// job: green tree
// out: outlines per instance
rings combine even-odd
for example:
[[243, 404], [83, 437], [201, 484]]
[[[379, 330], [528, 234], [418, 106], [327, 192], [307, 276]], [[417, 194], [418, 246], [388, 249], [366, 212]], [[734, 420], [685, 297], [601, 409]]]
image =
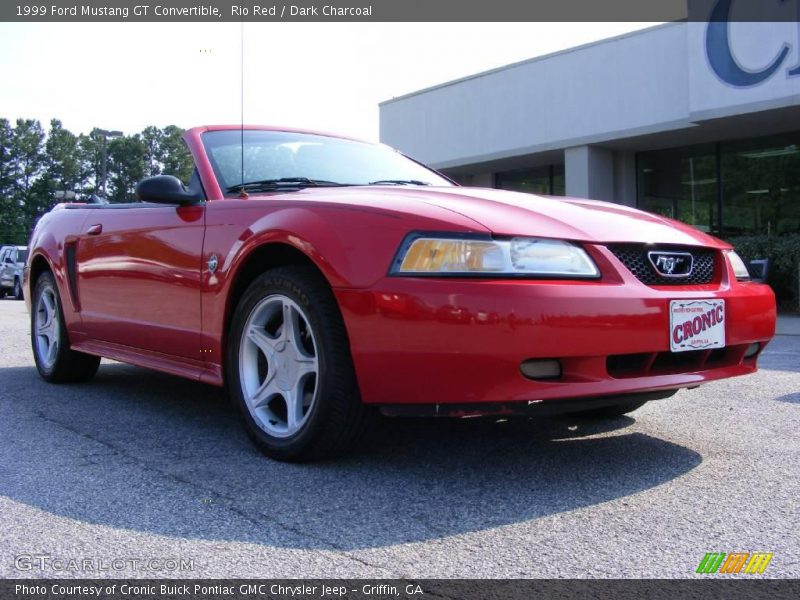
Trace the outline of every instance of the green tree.
[[12, 138], [12, 154], [15, 184], [14, 197], [19, 202], [28, 226], [41, 214], [42, 205], [46, 205], [47, 201], [39, 196], [40, 190], [34, 188], [37, 179], [42, 173], [45, 160], [43, 149], [45, 134], [38, 120], [24, 119], [17, 119]]
[[63, 128], [62, 122], [57, 119], [51, 119], [51, 126], [44, 147], [44, 173], [33, 185], [34, 197], [37, 205], [36, 210], [37, 215], [43, 214], [59, 201], [57, 195], [62, 192], [71, 192], [77, 195], [83, 192], [88, 177], [82, 164], [78, 137], [68, 130]]
[[134, 135], [114, 139], [108, 142], [109, 173], [111, 185], [109, 192], [109, 200], [116, 202], [127, 202], [133, 199], [136, 184], [145, 177], [147, 170], [147, 146], [139, 133]]
[[81, 190], [85, 180], [80, 158], [78, 137], [69, 131], [63, 128], [61, 121], [52, 118], [51, 127], [45, 145], [45, 175], [56, 191], [60, 190], [77, 192]]
[[3, 117], [0, 121], [0, 197], [8, 197], [12, 195], [14, 188], [14, 180], [13, 139], [13, 130], [8, 120]]
[[146, 176], [158, 175], [162, 172], [164, 155], [163, 142], [164, 135], [162, 131], [156, 127], [152, 126], [148, 126], [142, 131], [141, 135], [146, 151], [145, 158], [146, 168], [145, 170]]
[[0, 243], [7, 244], [15, 244], [24, 243], [27, 229], [23, 220], [23, 216], [20, 204], [16, 194], [15, 161], [13, 154], [13, 140], [14, 132], [8, 119], [0, 119]]
[[182, 138], [185, 131], [181, 128], [173, 125], [169, 125], [162, 130], [162, 138], [161, 145], [162, 149], [163, 173], [173, 175], [180, 179], [185, 183], [189, 182], [194, 167], [194, 163], [190, 153]]
[[78, 138], [77, 146], [78, 158], [81, 170], [82, 190], [83, 195], [88, 196], [99, 191], [102, 168], [102, 151], [103, 139], [94, 128], [89, 134], [81, 134]]
[[107, 178], [107, 194], [112, 202], [132, 201], [136, 184], [145, 177], [162, 173], [175, 175], [187, 183], [192, 173], [193, 161], [182, 139], [183, 129], [173, 125], [161, 129], [150, 125], [140, 133], [107, 141], [95, 128], [88, 134], [76, 135], [64, 128], [60, 120], [52, 118], [47, 136], [38, 120], [19, 118], [13, 126], [7, 119], [0, 119], [0, 236], [3, 242], [24, 243], [35, 221], [57, 202], [56, 193], [60, 191], [73, 191], [80, 199], [100, 190], [102, 180], [104, 148], [106, 152]]

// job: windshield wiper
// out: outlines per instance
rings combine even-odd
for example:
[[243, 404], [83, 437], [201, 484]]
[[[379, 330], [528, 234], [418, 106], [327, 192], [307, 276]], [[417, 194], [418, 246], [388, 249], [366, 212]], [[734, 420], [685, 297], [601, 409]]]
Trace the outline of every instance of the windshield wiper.
[[369, 185], [419, 185], [428, 186], [432, 184], [420, 180], [408, 179], [410, 180], [398, 179], [388, 179], [384, 180], [378, 180], [370, 182]]
[[307, 187], [336, 187], [350, 185], [332, 181], [314, 179], [310, 179], [305, 177], [285, 177], [283, 178], [258, 180], [234, 185], [227, 188], [227, 192], [235, 192], [245, 190], [261, 190], [284, 189], [301, 189]]

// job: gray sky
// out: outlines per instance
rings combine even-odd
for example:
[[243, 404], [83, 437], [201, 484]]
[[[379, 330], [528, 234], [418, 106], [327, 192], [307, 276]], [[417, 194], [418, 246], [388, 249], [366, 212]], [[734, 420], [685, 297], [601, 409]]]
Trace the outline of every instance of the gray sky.
[[[246, 123], [273, 124], [332, 131], [372, 140], [378, 140], [378, 103], [409, 92], [488, 69], [644, 28], [655, 23], [355, 23], [246, 23], [244, 29], [244, 115]], [[186, 128], [200, 124], [239, 123], [241, 106], [241, 26], [237, 23], [126, 23], [58, 24], [0, 23], [0, 69], [4, 80], [0, 90], [0, 118], [38, 117], [46, 128], [51, 117], [60, 118], [73, 133], [87, 132], [94, 126], [134, 133], [149, 125], [175, 124]]]

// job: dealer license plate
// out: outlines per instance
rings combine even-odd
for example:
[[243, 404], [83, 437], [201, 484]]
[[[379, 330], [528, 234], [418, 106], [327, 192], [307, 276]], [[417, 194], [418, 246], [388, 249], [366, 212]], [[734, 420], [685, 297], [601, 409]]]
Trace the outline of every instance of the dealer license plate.
[[680, 352], [703, 349], [725, 347], [725, 324], [726, 316], [724, 300], [675, 300], [670, 302], [670, 346], [672, 352]]

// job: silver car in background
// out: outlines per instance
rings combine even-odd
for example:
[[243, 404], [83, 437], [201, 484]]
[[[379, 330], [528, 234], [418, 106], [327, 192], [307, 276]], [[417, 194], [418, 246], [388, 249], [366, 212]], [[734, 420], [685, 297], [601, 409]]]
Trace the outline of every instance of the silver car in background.
[[23, 272], [29, 249], [25, 246], [3, 246], [0, 250], [0, 299], [10, 293], [17, 300], [23, 300], [23, 289], [22, 285], [23, 277]]

